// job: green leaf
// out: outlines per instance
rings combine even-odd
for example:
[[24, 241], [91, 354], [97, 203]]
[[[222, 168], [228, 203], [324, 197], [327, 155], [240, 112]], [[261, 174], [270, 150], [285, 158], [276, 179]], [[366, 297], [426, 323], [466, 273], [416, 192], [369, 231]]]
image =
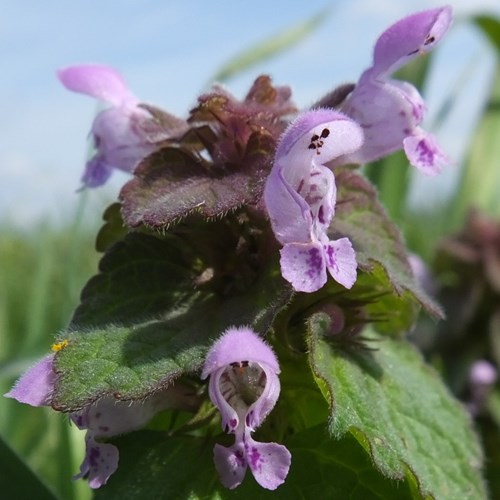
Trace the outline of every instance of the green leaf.
[[317, 29], [319, 25], [327, 19], [329, 9], [324, 9], [310, 18], [290, 28], [279, 34], [266, 39], [252, 47], [239, 54], [217, 71], [210, 81], [224, 82], [245, 70], [290, 48], [301, 41]]
[[417, 482], [421, 497], [446, 498], [485, 498], [486, 494], [480, 473], [482, 458], [478, 441], [471, 428], [471, 423], [463, 408], [453, 398], [433, 370], [426, 366], [421, 357], [407, 341], [383, 337], [366, 329], [362, 335], [372, 340], [371, 345], [377, 350], [339, 349], [326, 337], [331, 320], [325, 314], [315, 314], [308, 321], [308, 341], [311, 365], [319, 385], [330, 404], [330, 431], [335, 438], [351, 433], [370, 455], [376, 467], [386, 476], [396, 479], [406, 479]]
[[104, 252], [125, 236], [127, 232], [127, 228], [122, 219], [120, 210], [122, 206], [118, 203], [114, 203], [107, 207], [103, 215], [104, 224], [99, 231], [96, 240], [96, 250], [100, 252]]
[[[409, 483], [392, 481], [384, 477], [373, 468], [368, 457], [356, 441], [348, 436], [338, 442], [327, 438], [324, 426], [318, 426], [290, 437], [285, 443], [292, 455], [292, 465], [285, 483], [272, 492], [259, 487], [248, 470], [242, 484], [233, 491], [224, 488], [220, 483], [213, 462], [214, 439], [204, 439], [187, 436], [171, 437], [155, 432], [138, 432], [113, 441], [120, 449], [120, 464], [117, 472], [112, 476], [107, 485], [97, 490], [95, 500], [116, 499], [124, 500], [142, 498], [169, 499], [235, 499], [274, 498], [290, 500], [309, 498], [348, 498], [354, 500], [378, 499], [391, 500], [401, 500], [413, 498]], [[216, 441], [221, 442], [222, 436]]]
[[14, 452], [10, 447], [8, 447], [4, 440], [0, 438], [0, 491], [4, 499], [17, 499], [30, 498], [38, 500], [56, 500], [56, 496], [50, 491], [34, 473]]
[[[142, 283], [142, 294], [125, 304], [121, 303], [120, 279], [116, 280], [110, 275], [107, 288], [115, 292], [104, 296], [109, 304], [119, 304], [115, 307], [102, 307], [97, 294], [93, 295], [94, 300], [82, 305], [82, 313], [76, 317], [86, 321], [74, 322], [73, 329], [67, 335], [68, 345], [58, 352], [55, 359], [55, 367], [58, 377], [52, 403], [55, 408], [61, 411], [75, 411], [106, 395], [121, 399], [140, 399], [167, 386], [175, 379], [184, 374], [195, 372], [201, 368], [206, 351], [213, 341], [229, 326], [249, 324], [259, 333], [266, 333], [276, 315], [290, 300], [292, 292], [277, 270], [277, 262], [272, 260], [245, 292], [224, 297], [205, 291], [195, 291], [192, 286], [188, 297], [173, 307], [168, 288], [179, 283], [175, 275], [167, 276], [163, 285], [167, 291], [162, 297], [164, 306], [163, 319], [151, 319], [119, 326], [112, 319], [117, 312], [121, 312], [121, 316], [115, 316], [123, 321], [130, 312], [130, 321], [141, 308], [141, 302], [146, 307], [151, 296], [156, 297], [156, 281], [161, 282], [161, 274], [152, 282], [154, 274], [141, 276], [133, 272], [133, 276], [140, 277], [136, 284], [139, 288]], [[160, 247], [157, 251], [158, 262], [168, 262], [168, 252]], [[159, 316], [162, 309], [162, 301], [158, 300], [150, 310], [156, 310]], [[142, 242], [150, 240], [143, 235], [129, 235]], [[99, 327], [90, 328], [93, 318], [99, 319]], [[136, 289], [132, 286], [128, 292], [133, 298]]]
[[144, 317], [149, 319], [173, 308], [190, 294], [193, 288], [194, 271], [191, 266], [194, 258], [192, 251], [181, 239], [172, 235], [166, 235], [163, 239], [140, 233], [131, 233], [111, 247], [99, 263], [99, 274], [90, 279], [82, 292], [80, 305], [76, 310], [72, 320], [72, 329], [79, 327], [94, 327], [111, 323], [140, 322]]
[[[369, 181], [359, 174], [350, 170], [342, 170], [336, 176], [338, 188], [338, 197], [336, 213], [331, 230], [331, 236], [336, 237], [340, 235], [349, 237], [355, 249], [359, 268], [368, 274], [372, 274], [379, 284], [374, 291], [383, 292], [385, 283], [385, 291], [390, 294], [395, 294], [400, 300], [400, 307], [407, 308], [409, 303], [419, 303], [427, 312], [436, 317], [444, 317], [441, 309], [422, 289], [414, 277], [408, 262], [406, 250], [402, 237], [397, 227], [390, 219], [378, 200], [376, 191]], [[410, 316], [405, 328], [410, 328], [413, 319]], [[392, 303], [390, 307], [396, 305]]]

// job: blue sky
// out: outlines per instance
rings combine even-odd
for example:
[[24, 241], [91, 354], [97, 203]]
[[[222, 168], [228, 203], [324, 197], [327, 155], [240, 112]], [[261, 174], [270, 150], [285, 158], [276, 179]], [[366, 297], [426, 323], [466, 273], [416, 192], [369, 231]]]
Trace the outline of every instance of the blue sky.
[[[326, 6], [332, 6], [330, 15], [317, 31], [299, 46], [242, 74], [227, 85], [237, 95], [243, 95], [255, 76], [261, 73], [271, 74], [277, 84], [292, 85], [297, 105], [306, 107], [339, 83], [355, 80], [370, 61], [373, 42], [390, 23], [411, 12], [441, 4], [425, 0], [343, 0], [331, 1], [255, 0], [251, 2], [219, 1], [88, 0], [84, 1], [51, 0], [42, 3], [34, 0], [2, 0], [0, 22], [0, 59], [3, 69], [0, 81], [0, 97], [4, 119], [0, 123], [0, 219], [16, 226], [27, 226], [47, 216], [58, 223], [74, 210], [80, 195], [76, 193], [86, 154], [86, 137], [97, 106], [91, 99], [65, 91], [55, 77], [55, 69], [69, 65], [88, 62], [106, 63], [119, 69], [136, 95], [147, 102], [159, 105], [176, 114], [185, 115], [204, 86], [217, 69], [240, 51], [309, 17]], [[428, 88], [430, 116], [468, 63], [475, 60], [477, 77], [470, 81], [471, 88], [483, 90], [493, 63], [493, 57], [482, 40], [471, 29], [458, 23], [442, 45], [437, 63], [440, 69]], [[108, 187], [90, 193], [89, 203], [97, 207], [114, 198], [126, 177], [116, 174]], [[460, 16], [475, 9], [500, 12], [498, 0], [456, 0], [451, 2]], [[466, 130], [472, 123], [480, 101], [459, 112], [455, 128]], [[459, 157], [461, 142], [444, 129], [441, 143]]]

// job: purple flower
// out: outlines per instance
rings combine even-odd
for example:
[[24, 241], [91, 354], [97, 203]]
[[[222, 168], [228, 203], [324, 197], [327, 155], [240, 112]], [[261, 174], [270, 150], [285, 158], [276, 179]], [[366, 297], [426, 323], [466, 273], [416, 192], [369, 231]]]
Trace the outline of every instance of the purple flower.
[[495, 366], [488, 361], [483, 359], [479, 359], [472, 364], [469, 371], [469, 381], [470, 397], [466, 404], [472, 416], [475, 417], [479, 416], [487, 404], [488, 398], [498, 378], [498, 372]]
[[394, 24], [379, 37], [374, 48], [373, 65], [363, 73], [357, 85], [339, 109], [358, 122], [363, 127], [365, 140], [363, 147], [336, 160], [333, 165], [352, 163], [360, 164], [372, 161], [403, 148], [411, 164], [427, 175], [436, 175], [448, 160], [437, 144], [436, 139], [420, 127], [425, 111], [425, 105], [417, 89], [409, 83], [390, 79], [391, 74], [417, 56], [429, 52], [438, 43], [448, 30], [452, 20], [452, 9], [448, 6], [411, 15]]
[[103, 65], [81, 65], [60, 69], [57, 74], [64, 87], [72, 91], [85, 94], [105, 102], [112, 106], [98, 113], [94, 120], [91, 131], [96, 152], [87, 163], [82, 179], [85, 187], [96, 187], [106, 183], [114, 168], [131, 173], [143, 158], [155, 150], [155, 142], [169, 137], [168, 131], [172, 134], [181, 133], [186, 130], [185, 122], [169, 115], [171, 130], [149, 130], [156, 125], [148, 112], [137, 105], [141, 102], [130, 91], [120, 74], [113, 69]]
[[290, 282], [296, 291], [313, 292], [322, 287], [327, 279], [327, 269], [335, 280], [347, 288], [351, 288], [356, 279], [356, 265], [355, 253], [348, 238], [331, 241], [327, 233], [334, 214], [336, 198], [336, 188], [334, 174], [324, 164], [342, 155], [348, 154], [360, 148], [363, 142], [363, 132], [356, 123], [340, 113], [325, 108], [304, 113], [295, 120], [284, 134], [278, 146], [274, 165], [265, 187], [264, 198], [276, 238], [283, 246], [281, 253], [281, 269], [283, 277]]
[[[117, 448], [113, 444], [98, 442], [98, 438], [114, 436], [142, 428], [157, 412], [170, 407], [186, 407], [192, 404], [192, 396], [184, 392], [182, 386], [173, 386], [140, 402], [118, 401], [111, 397], [105, 397], [80, 411], [69, 414], [72, 421], [81, 429], [87, 429], [85, 440], [86, 446], [86, 455], [80, 467], [80, 473], [73, 478], [87, 478], [90, 488], [98, 488], [106, 483], [109, 478], [117, 469], [119, 453]], [[52, 395], [54, 390], [55, 374], [53, 367], [54, 352], [41, 360], [24, 374], [10, 391], [5, 396], [33, 406], [50, 406]]]
[[117, 470], [119, 454], [118, 449], [114, 445], [97, 441], [98, 438], [115, 436], [142, 428], [159, 411], [168, 406], [168, 398], [163, 394], [156, 394], [142, 402], [117, 401], [111, 397], [104, 397], [96, 402], [98, 403], [85, 407], [82, 411], [70, 414], [71, 420], [81, 429], [88, 430], [85, 437], [86, 455], [80, 467], [80, 473], [74, 476], [73, 479], [87, 478], [90, 488], [98, 488], [105, 484], [109, 478]]
[[248, 327], [237, 328], [233, 327], [225, 331], [223, 335], [217, 340], [208, 353], [202, 373], [202, 379], [210, 377], [209, 386], [210, 399], [220, 412], [224, 431], [235, 435], [234, 445], [227, 448], [216, 443], [214, 450], [214, 461], [222, 483], [230, 489], [236, 488], [243, 480], [248, 466], [259, 485], [272, 491], [283, 483], [288, 473], [292, 457], [285, 446], [274, 443], [260, 443], [253, 440], [251, 434], [263, 421], [274, 406], [279, 396], [280, 386], [278, 375], [280, 371], [276, 357], [270, 347]]
[[53, 370], [53, 362], [54, 354], [50, 354], [39, 361], [18, 379], [13, 388], [3, 396], [10, 398], [15, 399], [19, 402], [37, 407], [42, 406], [49, 406], [51, 401], [55, 380], [55, 374]]

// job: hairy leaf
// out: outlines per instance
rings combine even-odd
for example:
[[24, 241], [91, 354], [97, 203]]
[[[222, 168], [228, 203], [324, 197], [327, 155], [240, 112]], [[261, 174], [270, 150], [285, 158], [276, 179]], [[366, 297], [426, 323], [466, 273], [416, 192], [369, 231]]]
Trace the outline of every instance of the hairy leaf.
[[[265, 334], [277, 314], [290, 300], [292, 291], [277, 271], [277, 263], [271, 261], [245, 292], [221, 296], [205, 290], [195, 291], [192, 285], [189, 293], [181, 301], [175, 288], [168, 292], [182, 277], [171, 276], [174, 282], [164, 281], [164, 295], [157, 284], [162, 282], [162, 261], [168, 269], [168, 260], [161, 261], [161, 251], [158, 255], [159, 277], [153, 272], [143, 281], [134, 282], [131, 291], [143, 284], [142, 293], [124, 305], [121, 301], [120, 288], [121, 280], [112, 273], [102, 277], [107, 285], [102, 289], [115, 291], [102, 297], [107, 306], [102, 306], [95, 293], [90, 303], [83, 303], [70, 331], [66, 336], [68, 343], [55, 357], [55, 367], [58, 377], [52, 403], [59, 411], [75, 411], [107, 395], [120, 399], [133, 400], [141, 399], [167, 386], [180, 376], [198, 371], [202, 365], [205, 353], [213, 341], [229, 326], [249, 324], [260, 334]], [[160, 318], [132, 322], [141, 309], [141, 303]], [[111, 319], [120, 312], [121, 325]], [[134, 274], [122, 263], [126, 275]], [[146, 235], [137, 235], [144, 244]], [[100, 326], [90, 327], [94, 323]]]
[[131, 233], [111, 247], [101, 260], [99, 267], [100, 273], [89, 280], [82, 293], [80, 306], [76, 309], [72, 321], [71, 328], [83, 327], [87, 328], [110, 323], [138, 322], [145, 318], [151, 318], [165, 313], [176, 306], [192, 292], [195, 269], [192, 268], [194, 257], [191, 249], [175, 236], [169, 235], [162, 239], [139, 233]]
[[409, 343], [403, 340], [391, 339], [367, 330], [362, 334], [371, 340], [375, 350], [341, 349], [328, 339], [330, 320], [325, 314], [315, 314], [308, 321], [308, 340], [311, 366], [320, 386], [330, 404], [330, 432], [337, 438], [350, 433], [358, 440], [370, 455], [376, 467], [386, 476], [396, 479], [407, 478], [418, 483], [421, 495], [436, 498], [469, 498], [480, 499], [486, 496], [480, 473], [482, 457], [477, 439], [471, 428], [471, 423], [463, 408], [452, 397], [436, 374], [423, 361], [421, 357]]
[[260, 199], [266, 178], [271, 167], [270, 160], [274, 146], [274, 140], [270, 137], [256, 132], [249, 140], [248, 147], [241, 160], [243, 166], [237, 168], [231, 165], [211, 165], [201, 158], [181, 149], [169, 147], [160, 150], [147, 157], [135, 171], [135, 178], [125, 185], [120, 195], [123, 205], [123, 216], [128, 225], [134, 227], [142, 224], [150, 227], [159, 228], [165, 227], [192, 213], [198, 213], [207, 218], [213, 218], [233, 210], [243, 205], [256, 204]]
[[244, 205], [256, 205], [260, 200], [266, 179], [271, 169], [276, 142], [286, 126], [286, 118], [297, 111], [291, 100], [291, 91], [289, 87], [273, 87], [270, 77], [260, 76], [255, 81], [245, 98], [240, 101], [220, 87], [215, 87], [212, 92], [200, 96], [197, 106], [191, 111], [189, 120], [190, 128], [181, 138], [169, 140], [165, 146], [144, 159], [134, 172], [135, 178], [127, 183], [121, 191], [122, 211], [125, 222], [132, 227], [144, 225], [162, 229], [192, 213], [198, 213], [206, 219], [222, 216]]

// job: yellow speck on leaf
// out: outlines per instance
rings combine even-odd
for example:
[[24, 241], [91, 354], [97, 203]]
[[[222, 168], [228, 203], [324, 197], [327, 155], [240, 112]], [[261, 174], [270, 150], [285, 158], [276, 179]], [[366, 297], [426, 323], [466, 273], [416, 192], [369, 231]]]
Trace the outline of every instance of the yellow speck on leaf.
[[51, 346], [52, 351], [57, 352], [66, 347], [68, 344], [69, 343], [67, 339], [64, 339], [63, 341], [56, 343]]

